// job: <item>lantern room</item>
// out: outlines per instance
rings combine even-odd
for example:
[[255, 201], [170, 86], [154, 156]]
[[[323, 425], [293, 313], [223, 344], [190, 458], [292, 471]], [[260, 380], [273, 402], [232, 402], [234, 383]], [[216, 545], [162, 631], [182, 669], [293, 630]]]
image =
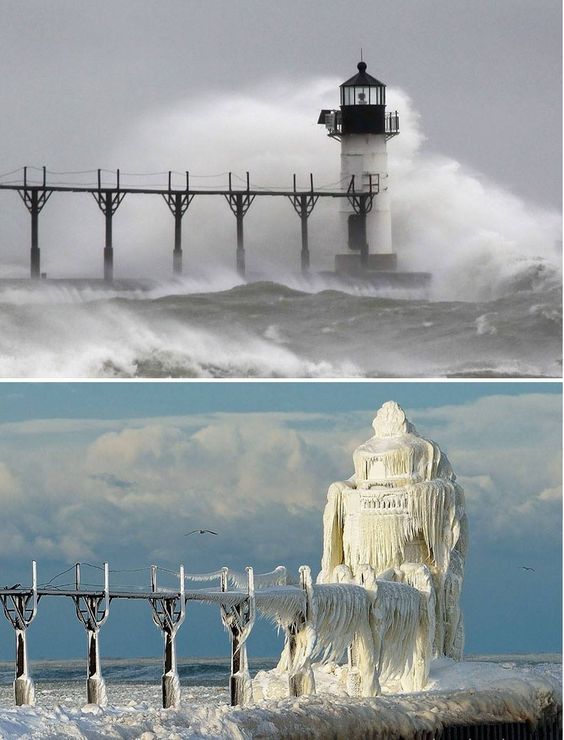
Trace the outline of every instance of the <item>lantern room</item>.
[[386, 134], [385, 109], [386, 86], [366, 72], [367, 64], [362, 61], [357, 64], [358, 73], [349, 79], [340, 86], [341, 119], [341, 134]]
[[341, 94], [340, 99], [341, 106], [380, 105], [385, 105], [385, 92], [386, 86], [366, 72], [367, 64], [362, 61], [357, 64], [358, 73], [341, 85], [340, 90]]

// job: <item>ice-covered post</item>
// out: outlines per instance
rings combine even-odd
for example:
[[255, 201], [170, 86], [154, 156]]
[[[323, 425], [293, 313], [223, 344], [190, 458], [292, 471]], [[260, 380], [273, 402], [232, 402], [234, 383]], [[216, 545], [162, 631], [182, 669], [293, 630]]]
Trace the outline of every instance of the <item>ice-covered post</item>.
[[32, 561], [32, 584], [30, 590], [17, 592], [16, 588], [0, 592], [0, 596], [5, 614], [15, 630], [16, 645], [14, 690], [16, 706], [35, 705], [35, 690], [33, 681], [29, 674], [28, 669], [26, 631], [36, 615], [38, 602], [37, 589], [37, 576], [36, 561]]
[[107, 698], [105, 682], [101, 670], [98, 635], [101, 627], [106, 621], [109, 615], [109, 605], [110, 601], [109, 588], [109, 566], [106, 561], [103, 566], [104, 572], [104, 586], [102, 594], [80, 594], [81, 577], [80, 562], [75, 565], [75, 581], [76, 595], [73, 595], [77, 617], [85, 627], [87, 634], [87, 672], [86, 683], [88, 704], [107, 705]]
[[155, 624], [163, 633], [164, 643], [164, 668], [162, 678], [162, 696], [163, 708], [177, 707], [180, 703], [180, 683], [177, 669], [175, 640], [177, 631], [185, 619], [185, 581], [184, 566], [180, 564], [179, 573], [179, 593], [172, 596], [168, 594], [158, 595], [157, 580], [157, 567], [153, 565], [151, 569], [151, 587], [152, 595], [149, 600], [153, 611], [152, 617]]
[[348, 668], [346, 685], [349, 696], [358, 697], [362, 696], [362, 684], [360, 671], [358, 665], [358, 647], [353, 639], [353, 641], [347, 650], [348, 662]]
[[[249, 674], [246, 647], [246, 641], [251, 632], [255, 619], [256, 611], [255, 607], [254, 576], [252, 567], [247, 567], [247, 598], [238, 605], [231, 605], [221, 604], [221, 615], [223, 623], [230, 635], [231, 645], [230, 702], [232, 706], [252, 704], [252, 682]], [[221, 577], [221, 591], [226, 593], [228, 584], [228, 569], [223, 567]]]
[[[302, 566], [299, 568], [300, 584], [306, 595], [305, 612], [301, 620], [295, 622], [289, 626], [288, 633], [289, 663], [289, 694], [296, 697], [304, 694], [316, 694], [315, 682], [310, 660], [315, 638], [315, 619], [313, 595], [313, 585], [309, 566]], [[299, 641], [303, 641], [301, 647]]]

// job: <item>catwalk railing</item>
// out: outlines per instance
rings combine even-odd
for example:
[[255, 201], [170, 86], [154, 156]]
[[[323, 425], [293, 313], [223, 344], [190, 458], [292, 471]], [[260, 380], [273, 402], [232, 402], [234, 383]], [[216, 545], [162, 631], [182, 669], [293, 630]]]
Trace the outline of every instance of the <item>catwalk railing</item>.
[[[182, 220], [196, 196], [219, 196], [225, 199], [236, 220], [236, 243], [235, 264], [239, 275], [244, 276], [246, 268], [243, 221], [255, 199], [279, 197], [288, 199], [300, 220], [301, 228], [300, 264], [302, 272], [307, 273], [310, 266], [310, 254], [308, 234], [308, 220], [319, 198], [346, 198], [356, 214], [365, 215], [371, 210], [374, 197], [379, 193], [379, 175], [366, 175], [359, 183], [354, 176], [325, 186], [314, 186], [313, 173], [309, 175], [308, 188], [298, 187], [296, 174], [292, 175], [292, 187], [264, 187], [251, 185], [249, 172], [244, 179], [230, 172], [209, 176], [191, 176], [188, 171], [181, 173], [172, 171], [146, 174], [103, 170], [64, 173], [49, 171], [45, 168], [24, 167], [0, 175], [0, 190], [17, 192], [28, 210], [31, 220], [30, 277], [38, 280], [41, 276], [41, 251], [39, 245], [39, 215], [53, 194], [89, 193], [93, 196], [105, 219], [105, 241], [103, 253], [103, 276], [106, 283], [113, 280], [114, 270], [113, 218], [126, 195], [157, 195], [164, 199], [174, 219], [174, 243], [172, 255], [173, 274], [179, 275], [183, 272]], [[219, 178], [227, 175], [227, 187], [209, 183], [211, 178]], [[201, 184], [204, 178], [208, 185]]]
[[[150, 566], [150, 588], [138, 590], [132, 587], [110, 588], [110, 570], [107, 562], [102, 566], [88, 566], [99, 568], [103, 573], [103, 583], [97, 586], [82, 583], [82, 564], [78, 563], [45, 584], [38, 584], [36, 561], [32, 561], [32, 583], [28, 586], [18, 584], [0, 589], [0, 600], [6, 617], [14, 629], [16, 646], [14, 691], [16, 705], [35, 704], [35, 690], [29, 668], [27, 644], [27, 631], [37, 615], [39, 602], [46, 597], [66, 598], [73, 601], [77, 617], [85, 629], [87, 637], [86, 690], [88, 702], [103, 705], [107, 703], [106, 688], [102, 673], [99, 648], [99, 632], [109, 616], [111, 602], [119, 599], [147, 601], [151, 609], [153, 622], [162, 632], [164, 643], [162, 685], [163, 707], [177, 706], [180, 699], [180, 688], [176, 658], [176, 635], [185, 618], [187, 601], [215, 604], [219, 607], [221, 619], [230, 637], [231, 651], [230, 695], [232, 704], [246, 704], [250, 694], [248, 664], [245, 644], [254, 624], [257, 601], [272, 600], [272, 594], [255, 594], [253, 568], [247, 567], [243, 575], [225, 567], [210, 574], [186, 574], [181, 564], [177, 572]], [[305, 609], [304, 582], [297, 586], [286, 586], [286, 569], [281, 566], [271, 573], [257, 577], [264, 583], [284, 585], [285, 591], [285, 602], [295, 606], [296, 620]], [[159, 569], [178, 578], [178, 589], [160, 588], [157, 580]], [[52, 581], [73, 569], [74, 583], [57, 586]], [[186, 582], [214, 583], [219, 584], [215, 587], [186, 588]]]

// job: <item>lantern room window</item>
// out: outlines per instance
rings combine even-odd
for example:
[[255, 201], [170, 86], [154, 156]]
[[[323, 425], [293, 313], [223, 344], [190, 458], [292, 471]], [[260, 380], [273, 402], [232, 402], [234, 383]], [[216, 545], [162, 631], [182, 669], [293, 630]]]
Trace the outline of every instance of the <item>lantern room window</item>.
[[351, 106], [352, 105], [385, 105], [385, 86], [355, 86], [343, 86], [341, 89], [341, 105]]

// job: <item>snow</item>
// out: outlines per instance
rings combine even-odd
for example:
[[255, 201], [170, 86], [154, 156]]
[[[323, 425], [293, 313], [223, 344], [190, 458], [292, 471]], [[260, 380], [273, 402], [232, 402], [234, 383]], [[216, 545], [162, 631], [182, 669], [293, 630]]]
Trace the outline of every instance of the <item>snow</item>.
[[[378, 729], [379, 737], [412, 737], [419, 731], [436, 732], [444, 724], [457, 724], [528, 721], [552, 717], [560, 703], [561, 684], [550, 676], [503, 668], [497, 664], [456, 662], [443, 658], [433, 662], [427, 690], [414, 693], [387, 693], [375, 698], [351, 698], [345, 692], [346, 669], [333, 666], [313, 666], [318, 695], [287, 698], [287, 683], [283, 679], [279, 686], [285, 686], [286, 696], [260, 700], [260, 686], [268, 683], [265, 672], [256, 677], [254, 683], [255, 704], [251, 707], [228, 707], [226, 691], [201, 687], [184, 690], [182, 703], [178, 709], [157, 709], [146, 700], [149, 692], [154, 706], [158, 704], [159, 688], [143, 685], [116, 685], [110, 695], [111, 705], [104, 708], [72, 702], [49, 708], [36, 707], [0, 708], [0, 737], [8, 739], [25, 738], [40, 740], [51, 738], [119, 738], [153, 740], [160, 738], [219, 738], [238, 740], [260, 737], [297, 737], [320, 738], [331, 736], [365, 738]], [[75, 687], [77, 696], [83, 687]]]

